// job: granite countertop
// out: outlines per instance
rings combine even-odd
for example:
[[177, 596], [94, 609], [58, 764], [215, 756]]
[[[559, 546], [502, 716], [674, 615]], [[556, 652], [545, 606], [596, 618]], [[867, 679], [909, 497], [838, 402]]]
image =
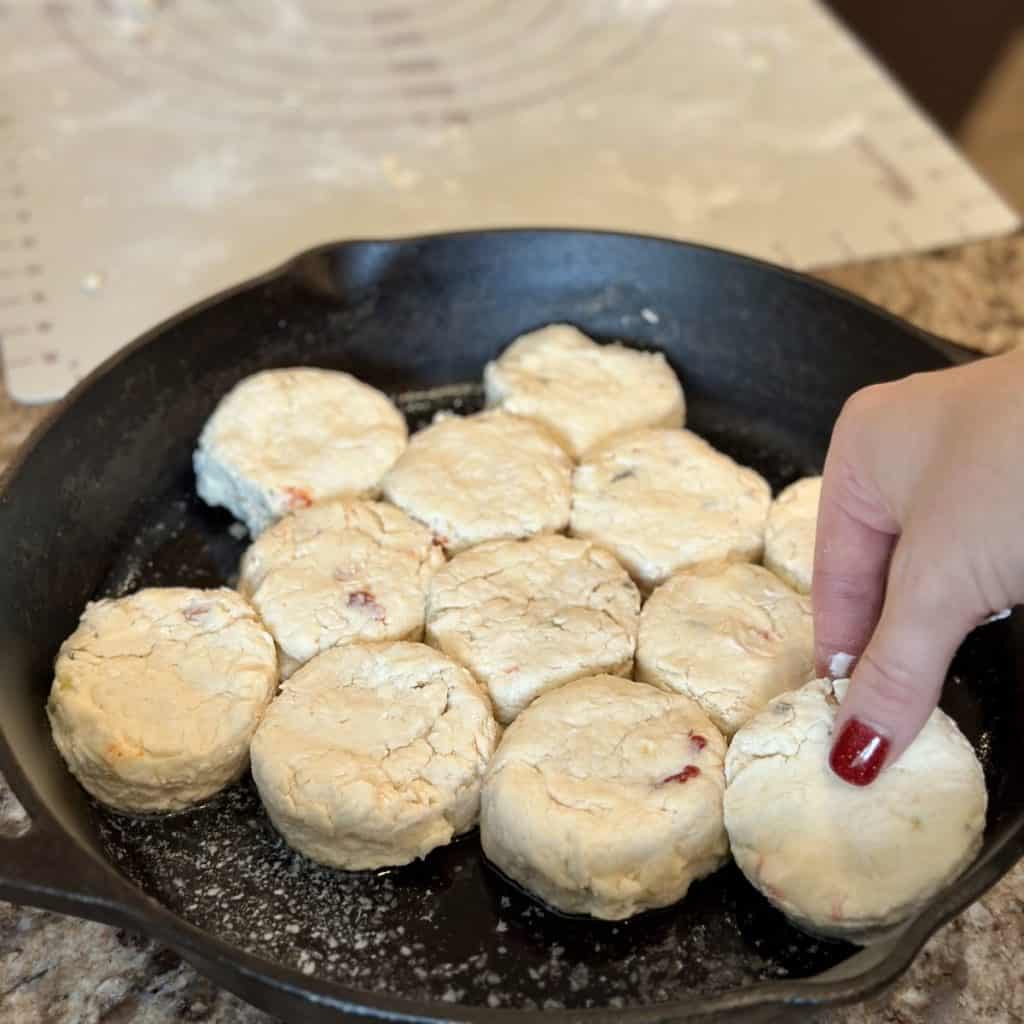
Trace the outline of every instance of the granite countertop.
[[[0, 1021], [27, 1024], [165, 1024], [203, 1021], [218, 1024], [268, 1024], [271, 1019], [196, 974], [172, 952], [132, 933], [51, 913], [0, 903]], [[981, 900], [936, 935], [895, 990], [877, 1003], [821, 1015], [818, 1024], [998, 1024], [1024, 1021], [1024, 861]], [[1024, 342], [1024, 236], [1014, 236], [927, 255], [905, 256], [830, 269], [819, 276], [865, 297], [935, 333], [991, 354]], [[15, 406], [0, 388], [0, 466], [4, 465], [44, 411]], [[21, 811], [0, 779], [0, 833], [16, 824]]]

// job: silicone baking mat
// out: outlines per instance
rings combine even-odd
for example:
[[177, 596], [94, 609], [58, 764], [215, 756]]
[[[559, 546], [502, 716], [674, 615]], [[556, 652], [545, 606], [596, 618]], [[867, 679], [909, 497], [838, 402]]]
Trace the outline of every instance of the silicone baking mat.
[[533, 225], [607, 228], [656, 233], [723, 246], [800, 268], [946, 244], [1012, 230], [1018, 219], [837, 23], [812, 0], [274, 0], [2, 0], [0, 6], [0, 327], [9, 389], [23, 401], [52, 399], [124, 342], [179, 308], [323, 241], [467, 227]]

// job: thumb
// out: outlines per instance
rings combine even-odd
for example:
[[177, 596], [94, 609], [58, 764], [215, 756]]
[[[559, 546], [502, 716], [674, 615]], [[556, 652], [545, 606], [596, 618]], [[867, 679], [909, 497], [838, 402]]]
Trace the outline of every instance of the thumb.
[[848, 783], [864, 787], [874, 781], [883, 767], [894, 762], [914, 739], [937, 705], [950, 663], [963, 638], [982, 618], [972, 604], [973, 588], [952, 566], [935, 562], [933, 552], [943, 550], [944, 545], [926, 544], [906, 532], [898, 541], [891, 564], [882, 613], [870, 641], [858, 661], [835, 724], [829, 764], [834, 772]]

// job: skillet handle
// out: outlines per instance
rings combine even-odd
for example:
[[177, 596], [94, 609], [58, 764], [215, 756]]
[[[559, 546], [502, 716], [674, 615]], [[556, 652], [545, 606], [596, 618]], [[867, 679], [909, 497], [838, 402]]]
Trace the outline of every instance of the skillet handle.
[[75, 838], [42, 815], [33, 818], [27, 831], [17, 836], [0, 836], [0, 898], [8, 901], [88, 918], [110, 924], [131, 926], [147, 898], [116, 871], [79, 843]]

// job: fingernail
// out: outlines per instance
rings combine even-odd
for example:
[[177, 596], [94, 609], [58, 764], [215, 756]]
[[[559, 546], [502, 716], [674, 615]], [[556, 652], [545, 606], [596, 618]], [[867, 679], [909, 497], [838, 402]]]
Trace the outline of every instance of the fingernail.
[[890, 746], [890, 741], [875, 730], [855, 717], [847, 721], [832, 748], [829, 761], [832, 771], [847, 783], [857, 786], [867, 786], [875, 780], [881, 769]]

